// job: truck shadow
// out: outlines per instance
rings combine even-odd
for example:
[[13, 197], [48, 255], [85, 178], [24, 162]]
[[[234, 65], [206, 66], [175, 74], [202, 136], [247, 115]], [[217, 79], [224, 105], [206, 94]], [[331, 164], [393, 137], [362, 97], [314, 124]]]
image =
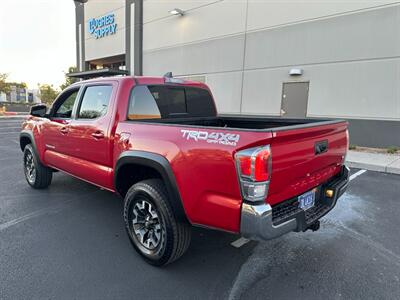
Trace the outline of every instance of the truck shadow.
[[[63, 193], [68, 194], [68, 208], [63, 211], [64, 216], [69, 219], [70, 226], [79, 227], [79, 233], [87, 243], [92, 254], [91, 261], [97, 263], [96, 268], [102, 271], [91, 275], [98, 276], [102, 272], [107, 272], [111, 276], [125, 281], [129, 278], [135, 278], [135, 286], [146, 285], [145, 281], [155, 277], [167, 284], [157, 287], [157, 291], [147, 292], [147, 298], [158, 298], [161, 289], [168, 299], [172, 295], [171, 287], [175, 286], [179, 290], [177, 298], [184, 297], [204, 298], [208, 299], [219, 298], [226, 298], [234, 280], [242, 265], [251, 254], [257, 242], [250, 242], [239, 248], [231, 247], [231, 242], [237, 240], [240, 236], [223, 232], [196, 227], [192, 227], [192, 241], [187, 253], [181, 258], [171, 264], [161, 268], [154, 267], [144, 262], [131, 245], [124, 228], [123, 215], [123, 198], [62, 173], [57, 173], [49, 190], [41, 193], [56, 194], [61, 200], [54, 199], [57, 203], [64, 201]], [[72, 244], [63, 246], [80, 251], [81, 245], [77, 241]], [[139, 279], [137, 272], [138, 268], [142, 271]], [[107, 255], [112, 252], [112, 256]]]

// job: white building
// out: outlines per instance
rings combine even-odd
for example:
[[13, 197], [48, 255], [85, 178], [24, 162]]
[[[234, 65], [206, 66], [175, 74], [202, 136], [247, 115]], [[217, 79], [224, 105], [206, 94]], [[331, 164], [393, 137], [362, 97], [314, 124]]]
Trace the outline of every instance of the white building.
[[7, 102], [7, 98], [5, 93], [4, 92], [0, 92], [0, 102]]
[[32, 103], [36, 104], [41, 103], [40, 94], [39, 90], [37, 89], [28, 89], [26, 92], [26, 102], [28, 103]]
[[165, 0], [87, 0], [75, 2], [76, 10], [77, 64], [80, 71], [106, 67], [126, 70], [131, 74], [160, 76], [171, 70], [175, 76], [194, 78], [205, 82], [212, 88], [219, 112], [226, 114], [265, 115], [299, 118], [307, 117], [342, 118], [350, 121], [351, 144], [374, 146], [400, 145], [400, 44], [400, 3], [393, 1], [297, 1], [227, 0], [216, 1], [198, 0], [175, 1]]

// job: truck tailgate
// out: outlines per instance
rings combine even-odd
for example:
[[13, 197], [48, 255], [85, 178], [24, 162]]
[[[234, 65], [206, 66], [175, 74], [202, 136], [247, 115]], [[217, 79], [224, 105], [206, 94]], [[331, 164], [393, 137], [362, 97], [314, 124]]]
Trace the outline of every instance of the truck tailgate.
[[271, 205], [273, 205], [301, 194], [319, 185], [339, 172], [344, 160], [348, 145], [347, 126], [347, 122], [343, 121], [338, 121], [337, 123], [321, 124], [315, 123], [308, 127], [294, 126], [290, 128], [279, 130], [273, 130], [273, 136], [271, 144], [272, 162], [272, 173], [267, 201]]

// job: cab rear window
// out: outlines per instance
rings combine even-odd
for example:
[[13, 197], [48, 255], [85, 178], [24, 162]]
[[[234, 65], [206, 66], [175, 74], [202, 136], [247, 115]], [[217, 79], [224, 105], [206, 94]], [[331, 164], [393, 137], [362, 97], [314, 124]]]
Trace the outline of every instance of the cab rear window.
[[147, 86], [136, 86], [131, 93], [128, 116], [128, 119], [132, 120], [151, 119], [165, 119], [181, 117], [202, 117], [215, 116], [216, 112], [214, 106], [213, 100], [210, 94], [207, 90], [198, 88], [177, 86], [153, 85]]

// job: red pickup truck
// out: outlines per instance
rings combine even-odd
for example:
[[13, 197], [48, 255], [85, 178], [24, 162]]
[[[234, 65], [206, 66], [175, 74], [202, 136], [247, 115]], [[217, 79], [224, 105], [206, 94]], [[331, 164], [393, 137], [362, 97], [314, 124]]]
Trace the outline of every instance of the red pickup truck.
[[30, 117], [24, 122], [20, 138], [20, 147], [24, 154], [24, 168], [27, 181], [33, 188], [46, 188], [51, 184], [53, 171], [60, 170], [124, 197], [124, 218], [128, 235], [135, 249], [151, 264], [164, 265], [178, 259], [189, 247], [192, 225], [200, 226], [237, 233], [254, 240], [268, 240], [293, 231], [318, 230], [320, 218], [332, 209], [347, 187], [349, 171], [344, 165], [348, 142], [347, 122], [339, 120], [299, 119], [218, 115], [211, 92], [205, 84], [171, 77], [126, 77], [95, 78], [73, 84], [59, 95], [49, 110], [43, 105], [32, 107]]

